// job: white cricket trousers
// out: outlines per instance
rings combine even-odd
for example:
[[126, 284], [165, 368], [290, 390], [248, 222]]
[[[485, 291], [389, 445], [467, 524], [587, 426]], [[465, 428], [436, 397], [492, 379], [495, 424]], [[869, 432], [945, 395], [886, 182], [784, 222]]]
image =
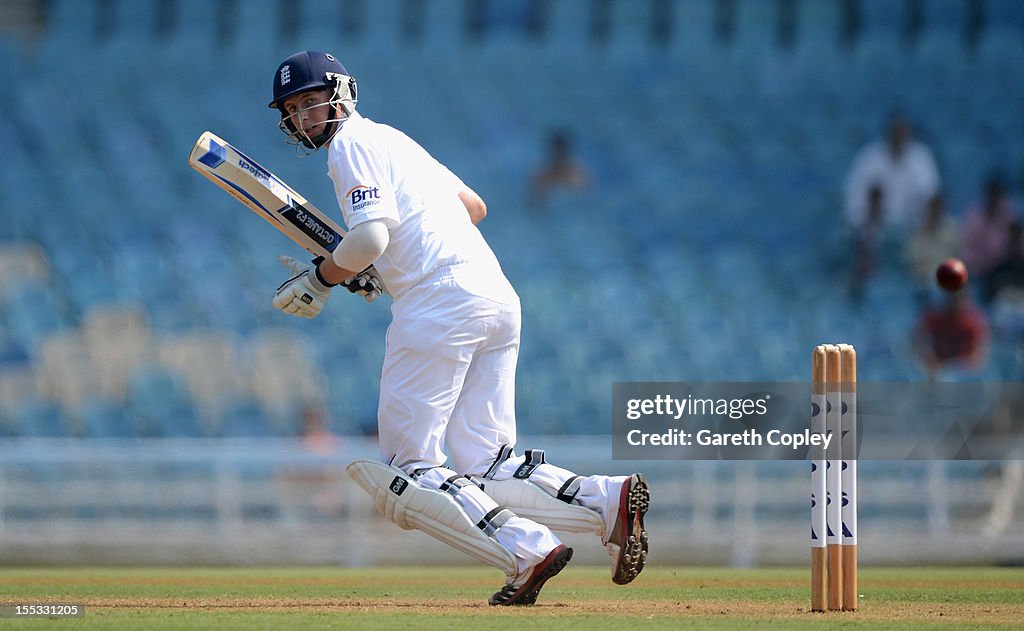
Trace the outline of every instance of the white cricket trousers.
[[[393, 304], [381, 381], [378, 421], [381, 458], [411, 474], [420, 470], [419, 483], [436, 489], [454, 474], [483, 473], [492, 462], [500, 445], [515, 443], [514, 379], [520, 338], [520, 304], [513, 291], [508, 291], [511, 301], [497, 301], [472, 294], [459, 284], [449, 268], [439, 272], [433, 279], [410, 289]], [[518, 517], [509, 520], [494, 533], [495, 540], [515, 556], [517, 574], [522, 574], [545, 558], [560, 542], [546, 526]], [[453, 497], [473, 523], [479, 523], [498, 505], [476, 485], [466, 485]], [[446, 461], [445, 444], [454, 470], [441, 468]]]
[[[407, 291], [393, 305], [382, 374], [378, 418], [381, 459], [408, 472], [437, 468], [418, 477], [421, 483], [437, 489], [449, 474], [482, 476], [491, 468], [503, 445], [516, 445], [515, 398], [515, 375], [520, 339], [521, 312], [519, 300], [503, 278], [507, 292], [498, 287], [494, 294], [508, 293], [509, 300], [492, 300], [470, 292], [454, 277], [450, 267]], [[541, 561], [560, 542], [546, 526], [517, 517], [498, 530], [495, 538], [516, 557], [519, 572]], [[590, 476], [582, 479], [577, 502], [606, 516], [606, 537], [613, 524], [622, 477]], [[455, 498], [471, 520], [477, 522], [498, 505], [475, 485], [468, 485]], [[552, 494], [574, 473], [545, 464], [537, 481]], [[507, 479], [522, 460], [521, 456], [505, 462], [491, 474], [497, 479]], [[440, 468], [450, 459], [450, 469]]]
[[410, 289], [393, 304], [381, 380], [378, 425], [382, 460], [407, 471], [443, 465], [450, 456], [452, 468], [462, 474], [481, 474], [489, 468], [501, 444], [515, 445], [515, 374], [520, 338], [520, 304], [512, 291], [512, 302], [500, 302], [468, 293], [454, 278], [449, 267], [430, 280]]

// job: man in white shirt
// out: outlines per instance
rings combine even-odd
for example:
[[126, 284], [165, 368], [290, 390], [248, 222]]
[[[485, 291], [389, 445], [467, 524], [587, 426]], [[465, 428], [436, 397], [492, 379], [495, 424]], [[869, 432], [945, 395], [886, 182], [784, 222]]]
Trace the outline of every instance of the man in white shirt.
[[[580, 476], [545, 462], [541, 449], [515, 455], [514, 379], [520, 338], [520, 302], [476, 225], [487, 215], [486, 205], [478, 195], [404, 133], [356, 113], [356, 84], [340, 62], [324, 52], [305, 51], [286, 58], [275, 72], [273, 107], [281, 112], [280, 128], [298, 149], [310, 152], [328, 147], [328, 168], [349, 233], [329, 258], [315, 261], [311, 267], [287, 260], [295, 275], [276, 290], [274, 306], [299, 317], [315, 317], [337, 283], [371, 298], [375, 296], [364, 272], [371, 264], [394, 301], [382, 373], [378, 417], [381, 460], [396, 469], [384, 472], [385, 490], [373, 489], [366, 476], [356, 479], [374, 496], [382, 512], [404, 527], [415, 527], [507, 573], [506, 585], [488, 601], [494, 605], [533, 605], [543, 584], [563, 568], [573, 554], [547, 527], [599, 534], [613, 558], [613, 581], [622, 584], [632, 581], [644, 566], [648, 538], [642, 522], [650, 497], [644, 476]], [[459, 509], [451, 508], [439, 490], [453, 498]]]
[[899, 116], [891, 120], [886, 140], [874, 141], [862, 149], [854, 160], [845, 182], [845, 212], [848, 223], [854, 228], [860, 227], [866, 219], [870, 190], [876, 186], [880, 188], [884, 202], [884, 215], [887, 226], [899, 233], [907, 233], [918, 224], [929, 201], [939, 192], [940, 180], [934, 157], [928, 147], [912, 138], [909, 124]]

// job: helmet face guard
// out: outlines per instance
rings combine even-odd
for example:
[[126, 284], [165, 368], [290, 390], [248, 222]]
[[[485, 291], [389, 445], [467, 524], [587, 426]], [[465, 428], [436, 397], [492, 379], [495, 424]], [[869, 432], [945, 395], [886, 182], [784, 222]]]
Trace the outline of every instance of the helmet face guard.
[[[300, 155], [308, 155], [329, 143], [345, 121], [355, 110], [357, 99], [357, 89], [356, 82], [341, 63], [329, 53], [314, 51], [305, 51], [292, 55], [280, 64], [275, 75], [273, 89], [274, 99], [269, 103], [269, 107], [279, 109], [281, 116], [279, 127]], [[298, 94], [326, 89], [332, 91], [330, 99], [326, 102], [290, 113], [284, 109], [284, 101]], [[331, 107], [330, 112], [325, 122], [323, 131], [315, 136], [311, 136], [300, 127], [301, 114], [313, 107]]]
[[[281, 118], [278, 124], [279, 129], [285, 134], [287, 143], [294, 146], [298, 155], [303, 156], [309, 155], [328, 144], [333, 137], [356, 108], [356, 84], [353, 78], [342, 75], [335, 75], [332, 79], [334, 83], [334, 91], [328, 101], [288, 113], [280, 104]], [[313, 137], [301, 127], [301, 118], [304, 113], [317, 108], [329, 108], [329, 113], [323, 124], [323, 130]]]

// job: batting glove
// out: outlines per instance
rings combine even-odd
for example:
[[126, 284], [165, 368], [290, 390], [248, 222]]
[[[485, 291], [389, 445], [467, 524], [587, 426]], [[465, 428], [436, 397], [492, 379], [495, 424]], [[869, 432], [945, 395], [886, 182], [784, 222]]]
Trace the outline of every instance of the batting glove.
[[374, 269], [371, 266], [361, 272], [353, 277], [341, 283], [349, 292], [363, 296], [366, 302], [372, 302], [382, 295], [382, 284]]
[[278, 260], [292, 272], [293, 276], [283, 283], [275, 292], [273, 300], [274, 307], [285, 312], [299, 317], [312, 318], [317, 316], [321, 311], [334, 285], [324, 280], [317, 269], [287, 256], [279, 256]]

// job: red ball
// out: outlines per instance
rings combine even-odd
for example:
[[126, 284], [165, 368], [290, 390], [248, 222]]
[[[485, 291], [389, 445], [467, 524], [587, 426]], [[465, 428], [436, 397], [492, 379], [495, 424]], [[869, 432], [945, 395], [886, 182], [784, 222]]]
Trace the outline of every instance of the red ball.
[[936, 270], [936, 281], [941, 288], [949, 292], [954, 292], [959, 290], [968, 282], [968, 271], [966, 265], [960, 260], [956, 258], [948, 258], [941, 263]]

